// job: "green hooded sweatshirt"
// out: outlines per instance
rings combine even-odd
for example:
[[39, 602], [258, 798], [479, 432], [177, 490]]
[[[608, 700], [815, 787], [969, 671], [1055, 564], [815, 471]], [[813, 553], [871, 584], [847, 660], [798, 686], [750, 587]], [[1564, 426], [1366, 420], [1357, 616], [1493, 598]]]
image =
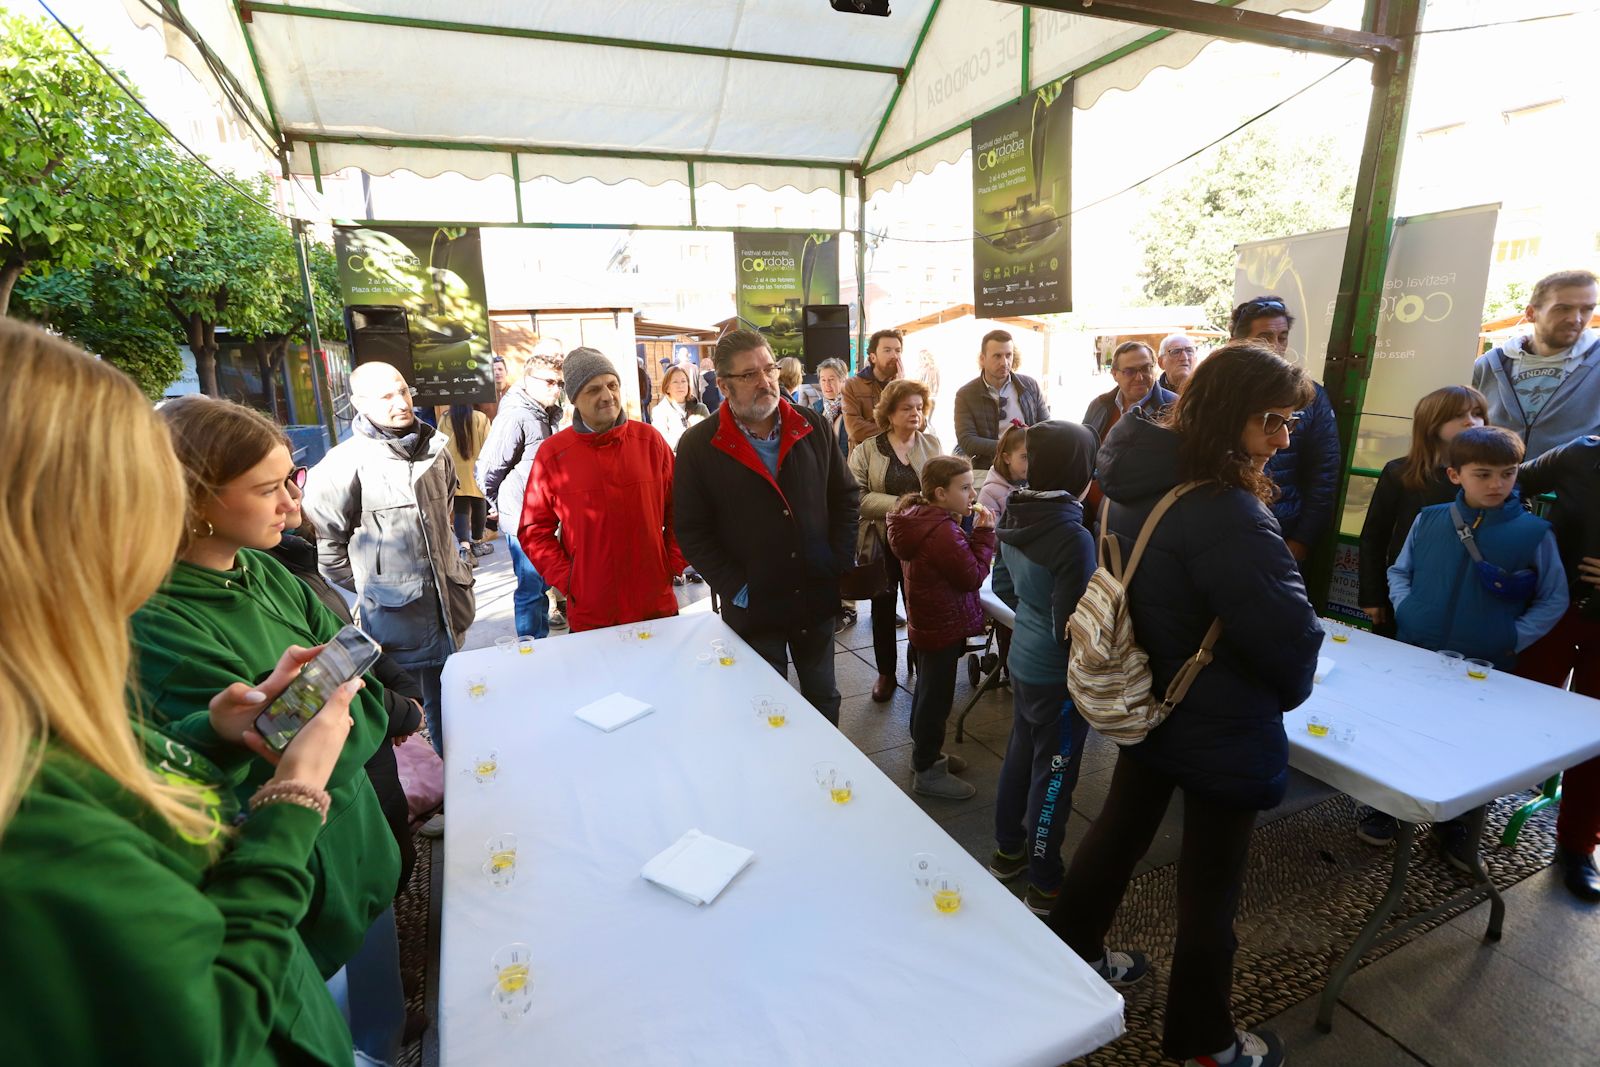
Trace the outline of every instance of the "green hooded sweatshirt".
[[[0, 840], [0, 1029], [6, 1063], [94, 1067], [110, 1063], [196, 1065], [351, 1064], [351, 1035], [296, 930], [314, 890], [307, 864], [320, 825], [315, 811], [289, 804], [273, 804], [250, 816], [219, 854], [204, 841], [187, 841], [109, 777], [55, 741]], [[166, 778], [208, 786], [218, 836], [237, 808], [222, 771], [192, 751], [151, 729], [134, 725], [151, 767]]]
[[[241, 549], [234, 570], [221, 572], [178, 561], [163, 586], [133, 617], [137, 683], [152, 717], [170, 724], [168, 732], [214, 761], [247, 768], [238, 796], [244, 801], [273, 774], [273, 766], [237, 747], [221, 742], [209, 725], [209, 699], [235, 681], [257, 684], [270, 673], [289, 644], [310, 646], [329, 641], [343, 625], [299, 579], [266, 553]], [[354, 726], [327, 785], [333, 803], [308, 866], [316, 884], [299, 933], [324, 977], [330, 977], [355, 954], [370, 924], [393, 902], [401, 869], [398, 849], [363, 764], [386, 739], [388, 720], [380, 685], [369, 673], [351, 708]]]

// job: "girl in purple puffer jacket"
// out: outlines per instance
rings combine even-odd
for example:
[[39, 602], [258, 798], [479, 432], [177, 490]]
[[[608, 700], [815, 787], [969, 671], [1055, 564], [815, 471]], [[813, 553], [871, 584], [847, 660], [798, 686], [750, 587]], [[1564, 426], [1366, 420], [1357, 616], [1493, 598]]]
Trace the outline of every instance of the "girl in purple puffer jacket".
[[[976, 503], [971, 463], [962, 457], [938, 456], [925, 463], [920, 474], [921, 492], [904, 495], [887, 518], [889, 548], [904, 564], [908, 633], [918, 669], [910, 725], [913, 742], [913, 791], [954, 800], [973, 797], [976, 787], [952, 775], [965, 767], [941, 753], [946, 724], [952, 706], [957, 668], [968, 637], [983, 633], [984, 619], [978, 592], [989, 571], [996, 547], [994, 514]], [[971, 534], [962, 529], [961, 520], [970, 513], [975, 517]]]

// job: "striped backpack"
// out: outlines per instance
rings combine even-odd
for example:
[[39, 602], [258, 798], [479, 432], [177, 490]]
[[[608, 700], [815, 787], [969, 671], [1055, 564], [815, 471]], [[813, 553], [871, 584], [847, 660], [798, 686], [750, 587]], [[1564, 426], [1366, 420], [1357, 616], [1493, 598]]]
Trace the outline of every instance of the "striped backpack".
[[1135, 642], [1128, 602], [1128, 590], [1155, 527], [1178, 498], [1203, 483], [1190, 481], [1173, 488], [1156, 504], [1141, 529], [1125, 568], [1122, 563], [1120, 543], [1108, 528], [1109, 499], [1103, 503], [1100, 520], [1098, 565], [1069, 621], [1068, 688], [1076, 708], [1090, 726], [1120, 746], [1141, 742], [1183, 700], [1196, 676], [1212, 659], [1212, 649], [1221, 632], [1221, 618], [1214, 620], [1197, 651], [1178, 671], [1162, 700], [1154, 700], [1147, 653]]

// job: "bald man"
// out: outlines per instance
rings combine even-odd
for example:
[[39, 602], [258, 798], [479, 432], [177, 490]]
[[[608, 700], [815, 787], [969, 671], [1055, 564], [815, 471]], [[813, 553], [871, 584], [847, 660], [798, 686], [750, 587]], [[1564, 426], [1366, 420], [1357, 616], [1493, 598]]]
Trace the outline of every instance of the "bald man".
[[1162, 372], [1157, 385], [1174, 394], [1181, 393], [1196, 364], [1197, 354], [1195, 341], [1184, 333], [1173, 333], [1162, 340], [1157, 356], [1157, 360]]
[[302, 509], [317, 531], [319, 569], [328, 580], [358, 595], [358, 623], [419, 681], [424, 693], [424, 709], [433, 746], [442, 753], [444, 731], [441, 718], [440, 676], [446, 657], [459, 648], [474, 617], [473, 571], [461, 558], [452, 525], [457, 476], [444, 434], [416, 418], [412, 391], [396, 368], [378, 361], [359, 365], [351, 375], [352, 402], [357, 412], [352, 436], [332, 449], [309, 473]]

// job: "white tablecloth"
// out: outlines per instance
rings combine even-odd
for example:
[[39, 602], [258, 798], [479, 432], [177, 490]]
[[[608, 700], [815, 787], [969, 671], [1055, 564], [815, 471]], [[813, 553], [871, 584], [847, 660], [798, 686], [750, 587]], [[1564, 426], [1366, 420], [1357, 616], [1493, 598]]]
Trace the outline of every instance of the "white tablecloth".
[[[1291, 765], [1395, 817], [1414, 822], [1449, 819], [1501, 795], [1537, 784], [1560, 770], [1600, 754], [1600, 701], [1496, 671], [1485, 681], [1469, 680], [1463, 670], [1447, 673], [1435, 653], [1355, 629], [1347, 644], [1325, 639], [1321, 654], [1336, 666], [1303, 706], [1285, 716]], [[1351, 744], [1309, 734], [1306, 723], [1311, 715], [1356, 728], [1356, 738]]]
[[[1122, 1031], [1122, 999], [712, 614], [656, 622], [649, 642], [622, 642], [610, 629], [543, 640], [529, 657], [487, 649], [454, 655], [444, 671], [448, 790], [439, 1017], [442, 1063], [467, 1067], [495, 1063], [620, 1065], [993, 1065], [1053, 1067], [1116, 1038]], [[755, 852], [755, 860], [713, 904], [698, 909], [641, 880], [640, 866], [692, 827]], [[493, 954], [514, 940], [533, 946], [534, 1007], [517, 1023], [503, 1021], [490, 999]], [[940, 915], [911, 881], [910, 859], [931, 850], [962, 883], [965, 904], [955, 915]], [[573, 718], [574, 709], [616, 690], [654, 703], [656, 712], [607, 735]], [[516, 881], [508, 890], [493, 889], [482, 872], [487, 838], [507, 831], [519, 836]], [[814, 783], [812, 766], [830, 760], [854, 778], [855, 800], [832, 806]], [[750, 702], [764, 693], [789, 702], [790, 724], [776, 730], [757, 720]], [[696, 667], [694, 656], [719, 636], [739, 651], [735, 667]], [[501, 767], [497, 780], [481, 786], [466, 771], [474, 757], [492, 750]], [[488, 694], [469, 700], [466, 679], [486, 675]]]
[[983, 610], [988, 618], [1010, 629], [1015, 629], [1015, 612], [992, 590], [992, 572], [984, 581], [980, 589], [980, 602]]

